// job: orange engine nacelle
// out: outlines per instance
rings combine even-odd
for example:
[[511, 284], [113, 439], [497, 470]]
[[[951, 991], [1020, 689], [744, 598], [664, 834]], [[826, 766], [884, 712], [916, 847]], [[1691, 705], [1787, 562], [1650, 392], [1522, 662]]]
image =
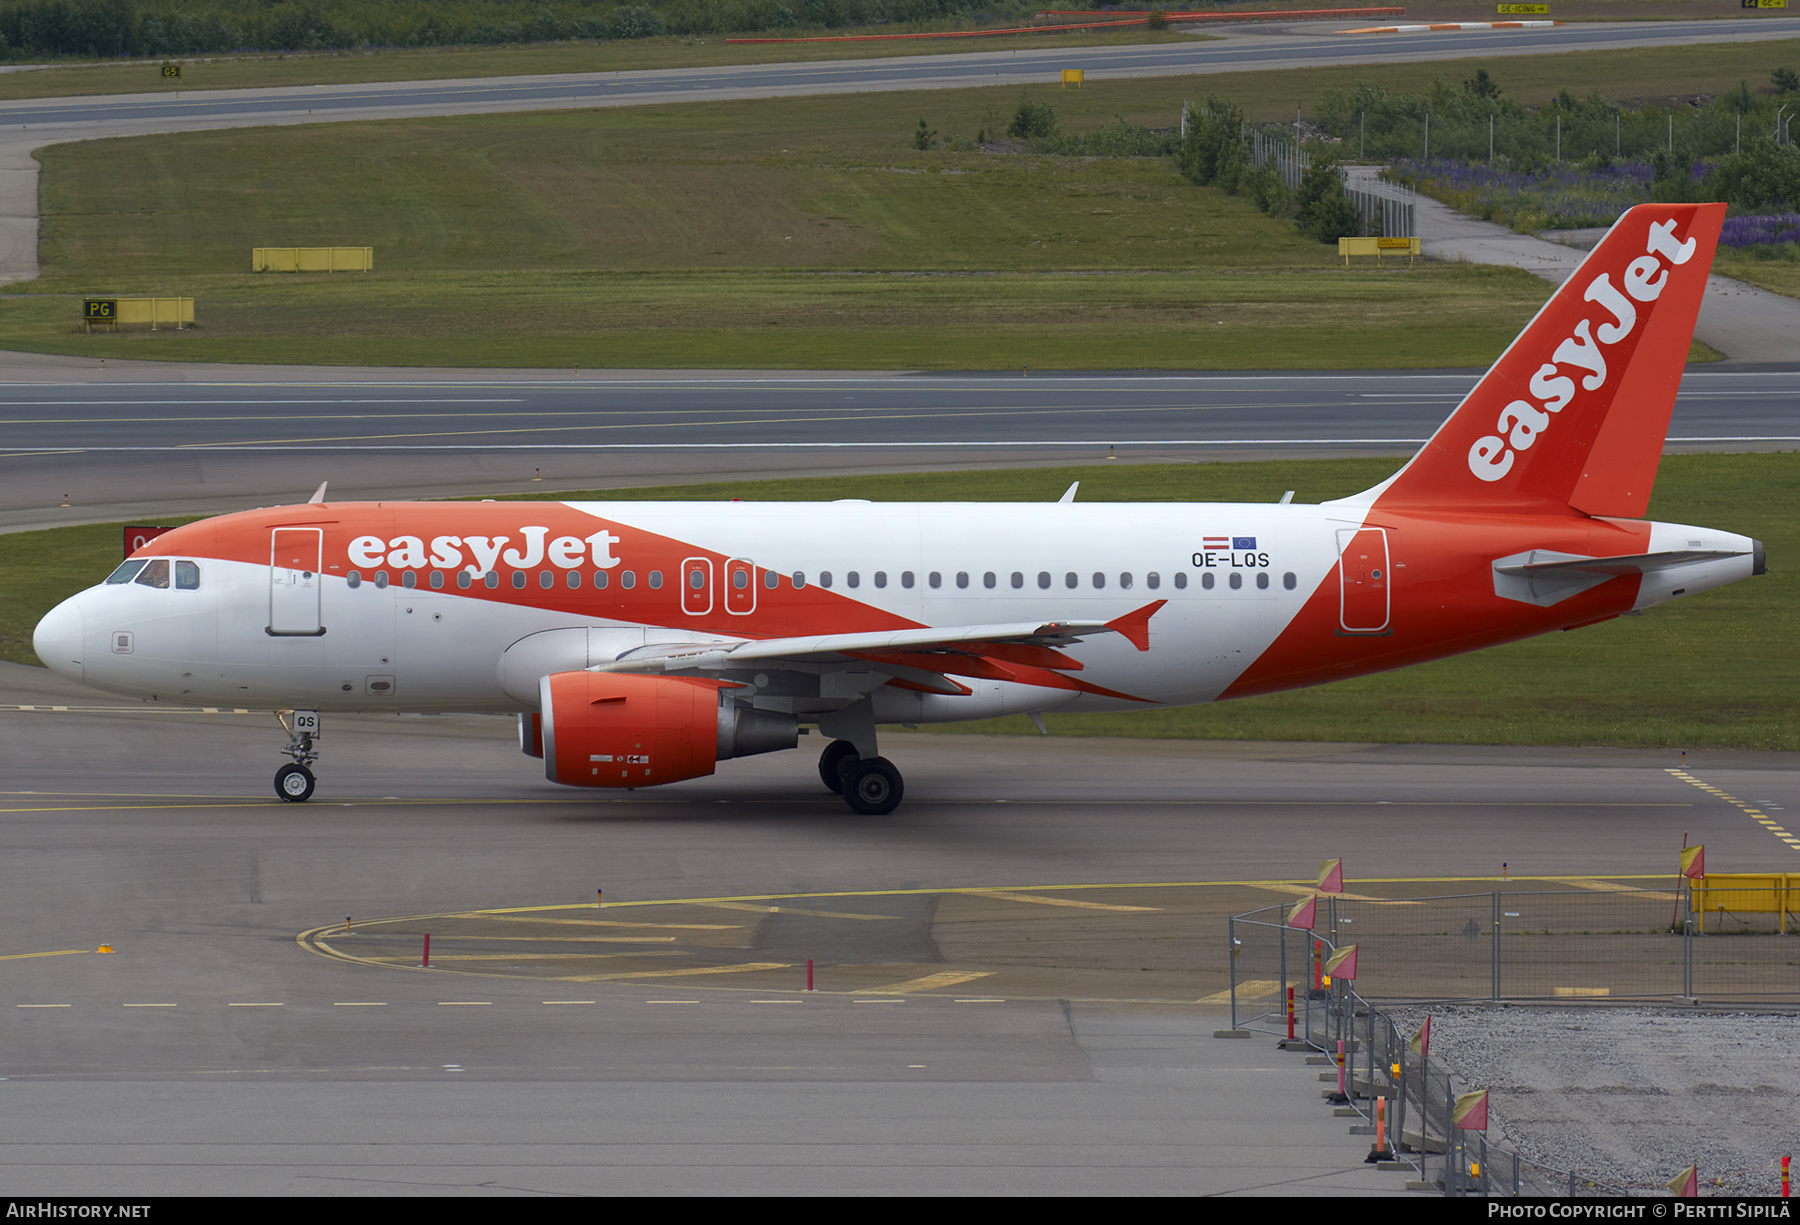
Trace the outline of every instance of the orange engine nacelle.
[[720, 683], [705, 680], [577, 671], [547, 675], [539, 681], [542, 753], [548, 780], [565, 785], [623, 788], [653, 786], [713, 774], [717, 755]]

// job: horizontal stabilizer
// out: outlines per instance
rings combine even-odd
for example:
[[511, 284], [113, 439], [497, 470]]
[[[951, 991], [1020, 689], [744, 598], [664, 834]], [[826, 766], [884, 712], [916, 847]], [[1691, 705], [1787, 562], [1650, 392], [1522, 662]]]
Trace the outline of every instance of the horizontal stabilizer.
[[1684, 549], [1641, 554], [1590, 557], [1545, 550], [1533, 550], [1497, 559], [1493, 564], [1495, 592], [1499, 597], [1549, 607], [1618, 576], [1647, 574], [1689, 564], [1739, 557], [1743, 553], [1733, 550]]

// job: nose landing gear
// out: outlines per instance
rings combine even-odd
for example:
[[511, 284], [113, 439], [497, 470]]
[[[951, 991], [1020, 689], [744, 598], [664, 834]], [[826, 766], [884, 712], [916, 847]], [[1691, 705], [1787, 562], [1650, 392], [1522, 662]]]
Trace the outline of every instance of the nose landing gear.
[[283, 801], [296, 803], [308, 801], [315, 788], [315, 778], [309, 767], [318, 757], [316, 741], [320, 733], [317, 711], [277, 711], [275, 716], [289, 735], [288, 744], [281, 751], [292, 759], [292, 763], [281, 767], [274, 776], [274, 792]]

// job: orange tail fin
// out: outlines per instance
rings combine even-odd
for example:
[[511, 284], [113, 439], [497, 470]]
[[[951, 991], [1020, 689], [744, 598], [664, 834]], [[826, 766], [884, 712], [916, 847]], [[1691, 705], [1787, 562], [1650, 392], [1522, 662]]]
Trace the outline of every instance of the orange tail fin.
[[1590, 515], [1638, 518], [1645, 513], [1726, 207], [1722, 204], [1646, 204], [1624, 214], [1409, 464], [1374, 493], [1381, 505], [1566, 506]]

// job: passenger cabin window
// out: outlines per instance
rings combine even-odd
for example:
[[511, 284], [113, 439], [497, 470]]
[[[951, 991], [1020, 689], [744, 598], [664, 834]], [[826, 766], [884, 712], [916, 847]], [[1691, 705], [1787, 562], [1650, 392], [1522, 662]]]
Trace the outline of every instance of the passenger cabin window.
[[157, 589], [168, 589], [170, 582], [170, 565], [167, 559], [151, 559], [134, 581], [138, 584]]
[[797, 571], [792, 574], [791, 579], [794, 590], [801, 590], [805, 588], [806, 584], [806, 578], [804, 572]]

